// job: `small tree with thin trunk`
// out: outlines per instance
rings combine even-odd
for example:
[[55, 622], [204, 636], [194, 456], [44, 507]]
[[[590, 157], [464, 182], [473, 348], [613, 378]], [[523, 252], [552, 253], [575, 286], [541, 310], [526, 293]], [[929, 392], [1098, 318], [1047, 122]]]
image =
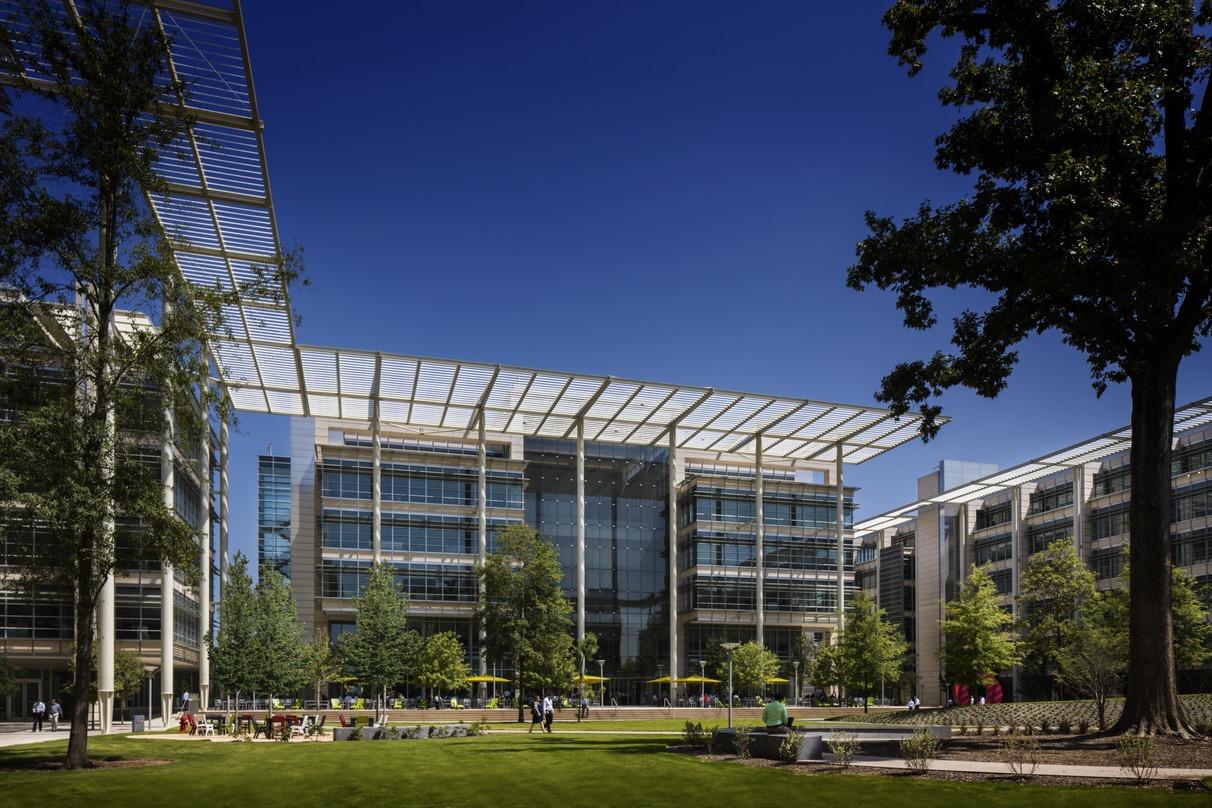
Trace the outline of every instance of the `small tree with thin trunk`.
[[1107, 729], [1106, 708], [1108, 700], [1122, 688], [1124, 672], [1127, 664], [1126, 602], [1124, 598], [1100, 594], [1091, 599], [1082, 612], [1080, 622], [1058, 653], [1059, 670], [1057, 677], [1078, 692], [1095, 701], [1099, 731]]
[[936, 165], [971, 179], [971, 191], [951, 204], [924, 203], [904, 220], [867, 212], [868, 235], [860, 244], [847, 283], [857, 289], [873, 286], [893, 292], [908, 328], [932, 329], [936, 324], [935, 291], [973, 289], [982, 306], [961, 312], [952, 322], [953, 351], [898, 365], [884, 379], [878, 397], [900, 413], [916, 406], [924, 416], [923, 433], [931, 437], [939, 427], [937, 397], [959, 385], [991, 398], [1003, 391], [1019, 358], [1015, 347], [1033, 335], [1053, 332], [1087, 358], [1096, 395], [1117, 382], [1131, 386], [1131, 603], [1128, 683], [1119, 731], [1187, 735], [1190, 730], [1177, 695], [1170, 602], [1171, 453], [1178, 369], [1212, 331], [1212, 99], [1210, 88], [1212, 4], [1192, 0], [992, 3], [985, 0], [896, 0], [882, 18], [891, 35], [889, 51], [914, 76], [940, 39], [954, 40], [940, 52], [954, 63], [938, 99], [955, 111], [953, 124], [937, 138]]
[[373, 694], [376, 703], [386, 689], [406, 680], [415, 665], [420, 639], [416, 632], [407, 628], [408, 595], [395, 584], [392, 567], [379, 562], [371, 567], [367, 584], [355, 600], [356, 616], [355, 632], [345, 636], [341, 643], [341, 654], [353, 676]]
[[863, 696], [865, 713], [868, 708], [868, 698], [882, 680], [894, 680], [899, 677], [907, 646], [898, 627], [886, 620], [886, 614], [866, 593], [859, 593], [851, 602], [837, 640], [840, 678], [848, 693], [856, 691]]
[[1080, 558], [1072, 541], [1068, 539], [1058, 539], [1030, 557], [1021, 578], [1019, 600], [1023, 607], [1022, 632], [1027, 655], [1038, 667], [1041, 679], [1047, 679], [1051, 668], [1056, 665], [1061, 648], [1072, 638], [1080, 613], [1093, 602], [1096, 594], [1096, 580], [1093, 573]]
[[340, 657], [330, 643], [327, 637], [318, 636], [312, 642], [305, 645], [303, 651], [303, 664], [306, 680], [313, 688], [317, 704], [323, 707], [321, 694], [325, 686], [341, 673], [342, 668]]
[[496, 550], [477, 571], [483, 583], [484, 598], [477, 611], [477, 622], [484, 628], [487, 640], [486, 650], [490, 657], [502, 663], [511, 660], [516, 671], [518, 695], [518, 722], [525, 721], [526, 692], [528, 688], [568, 686], [575, 677], [571, 632], [570, 607], [561, 587], [562, 572], [554, 546], [526, 525], [511, 525], [499, 533]]
[[416, 660], [414, 677], [418, 683], [433, 693], [439, 694], [464, 689], [467, 685], [466, 679], [470, 672], [465, 657], [465, 651], [457, 636], [452, 632], [441, 632], [425, 637]]
[[255, 593], [257, 599], [255, 646], [257, 689], [265, 691], [268, 695], [293, 693], [307, 683], [304, 666], [304, 645], [289, 584], [279, 571], [263, 568]]
[[1000, 607], [995, 586], [986, 567], [973, 566], [965, 578], [959, 597], [945, 606], [946, 619], [939, 626], [944, 641], [942, 660], [946, 677], [953, 682], [966, 684], [975, 691], [977, 687], [992, 684], [996, 672], [1008, 669], [1020, 660], [1019, 644], [1013, 630], [1014, 618]]
[[776, 676], [778, 671], [778, 660], [775, 654], [763, 646], [751, 641], [742, 644], [732, 652], [733, 685], [754, 692], [763, 692], [768, 680]]
[[260, 656], [257, 641], [257, 599], [252, 580], [247, 571], [248, 560], [243, 552], [237, 552], [228, 568], [228, 578], [218, 605], [218, 628], [210, 656], [212, 677], [227, 693], [235, 693], [238, 705], [240, 693], [253, 692], [258, 686], [258, 673], [256, 669]]

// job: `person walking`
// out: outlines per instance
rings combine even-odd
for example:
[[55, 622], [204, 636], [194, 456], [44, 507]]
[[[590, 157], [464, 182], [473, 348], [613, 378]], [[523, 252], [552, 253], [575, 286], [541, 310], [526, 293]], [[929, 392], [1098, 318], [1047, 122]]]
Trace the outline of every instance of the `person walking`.
[[189, 713], [190, 698], [190, 694], [187, 689], [182, 692], [180, 701], [182, 713]]
[[544, 729], [548, 734], [552, 733], [552, 726], [554, 719], [554, 704], [551, 696], [545, 696], [542, 703], [544, 718]]
[[52, 732], [57, 732], [59, 723], [62, 716], [62, 708], [56, 699], [53, 699], [49, 709]]
[[588, 695], [583, 691], [580, 696], [580, 708], [578, 716], [578, 720], [587, 718], [589, 713], [589, 702]]
[[536, 725], [542, 727], [544, 716], [541, 703], [537, 694], [530, 699], [531, 723], [528, 734], [532, 733]]
[[46, 705], [39, 699], [34, 702], [32, 707], [33, 723], [31, 732], [39, 732], [43, 731], [43, 720], [46, 709]]

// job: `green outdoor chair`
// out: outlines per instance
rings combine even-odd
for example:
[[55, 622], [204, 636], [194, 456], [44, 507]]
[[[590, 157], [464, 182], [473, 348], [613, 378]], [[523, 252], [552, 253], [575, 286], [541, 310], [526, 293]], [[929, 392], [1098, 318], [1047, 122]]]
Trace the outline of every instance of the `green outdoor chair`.
[[268, 739], [270, 736], [270, 724], [268, 721], [263, 723], [253, 720], [254, 734], [253, 738], [264, 737]]
[[403, 709], [403, 699], [392, 699], [392, 709], [396, 709], [398, 710]]
[[361, 710], [365, 709], [365, 698], [359, 698], [355, 701], [353, 709], [357, 710]]
[[340, 709], [341, 707], [339, 699], [335, 698], [330, 698], [330, 709]]
[[488, 704], [488, 709], [494, 709], [499, 708], [499, 701], [498, 697], [492, 697]]

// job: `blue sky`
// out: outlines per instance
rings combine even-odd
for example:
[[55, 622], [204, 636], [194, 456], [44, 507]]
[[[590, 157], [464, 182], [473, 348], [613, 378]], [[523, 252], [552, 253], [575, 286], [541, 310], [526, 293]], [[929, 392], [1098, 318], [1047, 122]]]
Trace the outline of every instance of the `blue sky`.
[[[963, 193], [967, 182], [933, 167], [933, 140], [954, 117], [935, 100], [947, 66], [943, 53], [912, 81], [886, 54], [887, 36], [878, 22], [886, 2], [638, 3], [359, 3], [334, 16], [332, 5], [258, 1], [244, 8], [279, 223], [286, 244], [303, 247], [311, 286], [295, 293], [302, 342], [498, 362], [869, 404], [882, 376], [896, 363], [946, 347], [947, 330], [921, 334], [903, 329], [890, 296], [843, 286], [866, 209], [906, 216], [923, 200], [948, 201]], [[1127, 389], [1117, 388], [1096, 401], [1083, 358], [1050, 335], [1027, 342], [1009, 389], [993, 402], [959, 390], [941, 400], [953, 421], [930, 445], [915, 443], [847, 471], [860, 487], [861, 514], [873, 514], [913, 498], [915, 479], [944, 457], [1009, 465], [1128, 422]], [[278, 417], [244, 416], [232, 440], [232, 546], [256, 554], [256, 454], [288, 450], [288, 422]], [[1187, 360], [1180, 377], [1179, 401], [1212, 394], [1212, 361], [1206, 352]], [[941, 299], [948, 313], [964, 303], [961, 295]]]

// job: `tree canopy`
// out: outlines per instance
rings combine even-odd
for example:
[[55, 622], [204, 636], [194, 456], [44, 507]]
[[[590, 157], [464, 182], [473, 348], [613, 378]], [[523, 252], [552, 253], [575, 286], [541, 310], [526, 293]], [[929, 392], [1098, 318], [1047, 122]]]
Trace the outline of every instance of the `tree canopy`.
[[530, 688], [567, 688], [575, 678], [574, 653], [571, 632], [570, 607], [561, 587], [562, 572], [554, 546], [526, 525], [512, 525], [499, 532], [495, 551], [477, 571], [483, 583], [484, 597], [476, 615], [486, 634], [486, 651], [491, 658], [503, 664], [512, 660], [518, 680], [518, 721], [524, 721], [523, 694]]
[[864, 697], [864, 710], [867, 710], [866, 697], [872, 693], [881, 681], [895, 681], [900, 677], [903, 660], [907, 650], [907, 645], [898, 628], [886, 619], [886, 612], [866, 593], [860, 592], [849, 604], [845, 621], [838, 633], [837, 643], [837, 674], [848, 692], [856, 692]]
[[415, 631], [407, 628], [408, 597], [394, 582], [392, 567], [382, 562], [371, 566], [367, 584], [355, 600], [356, 616], [356, 630], [342, 639], [341, 653], [352, 674], [377, 697], [384, 689], [393, 687], [404, 681], [412, 674], [420, 644], [420, 638]]
[[1031, 555], [1021, 576], [1019, 600], [1023, 607], [1022, 630], [1025, 650], [1032, 668], [1038, 670], [1040, 678], [1046, 681], [1054, 676], [1059, 651], [1070, 640], [1077, 625], [1077, 615], [1093, 602], [1096, 594], [1096, 584], [1094, 574], [1078, 555], [1072, 539], [1058, 539], [1042, 550]]
[[945, 606], [946, 617], [939, 626], [944, 641], [942, 658], [946, 679], [973, 687], [992, 684], [995, 673], [1008, 669], [1020, 660], [1019, 644], [1013, 630], [1014, 618], [1000, 607], [994, 583], [985, 566], [973, 566], [965, 578], [958, 598]]
[[418, 683], [438, 694], [466, 689], [469, 667], [465, 660], [465, 652], [462, 644], [454, 632], [438, 632], [425, 638], [417, 655], [415, 666], [415, 678]]
[[258, 615], [257, 600], [252, 581], [248, 573], [248, 558], [238, 550], [228, 567], [228, 578], [218, 605], [219, 624], [210, 656], [212, 677], [219, 686], [232, 693], [250, 693], [258, 688], [259, 683], [255, 668], [258, 656], [257, 641], [257, 623]]
[[1184, 735], [1190, 731], [1177, 697], [1170, 611], [1170, 464], [1178, 367], [1212, 331], [1212, 104], [1209, 92], [1211, 4], [1189, 0], [989, 3], [985, 0], [897, 0], [882, 18], [891, 33], [889, 51], [914, 77], [941, 37], [955, 43], [940, 50], [954, 61], [938, 99], [956, 112], [954, 124], [937, 138], [936, 165], [973, 180], [969, 192], [954, 203], [923, 203], [905, 219], [871, 211], [847, 283], [857, 289], [873, 286], [893, 292], [907, 328], [927, 330], [937, 326], [936, 290], [975, 289], [983, 305], [962, 311], [950, 325], [952, 350], [897, 365], [883, 380], [878, 397], [898, 413], [917, 407], [924, 417], [923, 433], [930, 438], [940, 426], [938, 396], [959, 385], [991, 398], [1003, 391], [1019, 358], [1017, 346], [1031, 336], [1051, 331], [1086, 357], [1097, 395], [1111, 383], [1130, 382], [1132, 401], [1131, 475], [1132, 593], [1130, 660], [1126, 702], [1119, 729]]
[[257, 611], [255, 660], [258, 689], [270, 694], [291, 694], [306, 684], [306, 672], [303, 666], [304, 656], [304, 644], [289, 583], [281, 573], [274, 569], [262, 568], [256, 591]]
[[763, 693], [768, 680], [776, 676], [778, 671], [778, 659], [774, 653], [756, 642], [751, 641], [743, 643], [732, 652], [733, 687]]

